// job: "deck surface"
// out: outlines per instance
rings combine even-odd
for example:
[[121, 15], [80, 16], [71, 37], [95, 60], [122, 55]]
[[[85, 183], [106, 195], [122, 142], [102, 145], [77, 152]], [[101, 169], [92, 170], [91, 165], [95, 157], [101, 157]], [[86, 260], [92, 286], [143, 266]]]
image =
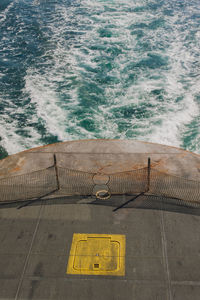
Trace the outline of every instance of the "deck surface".
[[[0, 210], [0, 287], [0, 299], [55, 299], [84, 300], [88, 299], [105, 300], [117, 299], [158, 300], [172, 299], [181, 300], [199, 300], [200, 290], [200, 238], [199, 234], [200, 224], [200, 216], [196, 216], [176, 213], [159, 211], [134, 209], [122, 209], [114, 213], [111, 207], [79, 204], [43, 205], [25, 207], [19, 210], [15, 208], [5, 208]], [[68, 275], [66, 271], [72, 239], [74, 233], [88, 233], [121, 234], [126, 235], [125, 276], [119, 276]]]
[[[41, 300], [51, 299], [58, 300], [134, 300], [200, 300], [200, 214], [178, 212], [148, 209], [142, 209], [135, 207], [123, 208], [113, 213], [113, 205], [103, 205], [85, 204], [81, 199], [77, 200], [72, 198], [68, 204], [61, 201], [50, 201], [44, 200], [20, 209], [15, 205], [10, 207], [0, 206], [0, 299], [5, 300], [11, 299], [20, 300], [30, 299]], [[126, 236], [125, 276], [97, 275], [71, 275], [66, 273], [72, 240], [74, 233], [101, 234], [118, 234]], [[174, 164], [165, 163], [161, 160], [157, 167], [171, 169], [174, 173], [181, 172], [187, 177], [197, 179], [199, 175], [198, 166], [200, 158], [196, 155], [173, 148], [159, 146], [156, 151], [166, 155], [176, 154], [180, 157], [175, 169]], [[11, 170], [16, 174], [24, 174], [27, 169], [29, 151], [7, 158], [0, 163], [1, 176], [9, 176]], [[49, 152], [50, 161], [42, 163], [46, 166], [51, 163], [52, 153], [60, 151], [57, 146], [46, 147], [31, 151]], [[144, 147], [145, 160], [140, 159], [140, 164], [145, 163], [150, 151], [153, 155], [156, 146], [151, 143]], [[77, 148], [63, 144], [63, 151], [75, 154]], [[192, 175], [188, 171], [187, 157], [191, 157], [190, 163], [195, 171]], [[138, 143], [129, 147], [128, 152], [139, 152]], [[84, 167], [79, 162], [78, 156], [70, 156], [75, 158], [74, 163], [80, 168]], [[90, 145], [84, 148], [79, 145], [78, 150], [83, 152], [87, 150]], [[92, 151], [98, 153], [100, 147], [96, 144]], [[90, 167], [96, 168], [100, 166], [93, 161]], [[23, 167], [19, 167], [24, 156], [26, 160]], [[119, 149], [115, 144], [112, 148], [119, 154]], [[69, 159], [66, 163], [67, 167], [73, 162]], [[106, 148], [100, 153], [108, 152], [107, 144]], [[119, 162], [117, 162], [116, 168], [120, 168]], [[32, 159], [30, 167], [35, 164]], [[123, 196], [120, 203], [126, 200]], [[104, 170], [112, 167], [107, 165]], [[121, 146], [121, 153], [125, 146]], [[182, 165], [180, 172], [180, 161]], [[128, 168], [127, 164], [124, 168]]]

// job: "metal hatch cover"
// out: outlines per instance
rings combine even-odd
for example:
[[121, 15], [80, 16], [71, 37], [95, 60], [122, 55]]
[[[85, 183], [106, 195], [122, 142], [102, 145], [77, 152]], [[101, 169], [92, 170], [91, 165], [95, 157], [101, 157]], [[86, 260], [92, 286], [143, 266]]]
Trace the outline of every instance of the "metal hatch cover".
[[124, 276], [125, 274], [125, 235], [109, 234], [83, 234], [75, 233], [73, 237], [67, 269], [67, 274], [96, 275], [101, 275]]

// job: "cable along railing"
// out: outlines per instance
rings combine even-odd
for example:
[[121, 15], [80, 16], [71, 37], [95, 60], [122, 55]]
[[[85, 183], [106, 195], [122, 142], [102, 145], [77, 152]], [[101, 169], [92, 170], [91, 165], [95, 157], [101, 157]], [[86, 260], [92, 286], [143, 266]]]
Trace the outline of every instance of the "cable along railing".
[[151, 167], [150, 157], [148, 160], [147, 166], [143, 168], [135, 170], [121, 172], [110, 174], [80, 171], [58, 166], [56, 160], [56, 156], [54, 153], [54, 164], [50, 167], [29, 173], [0, 179], [0, 203], [8, 203], [24, 201], [34, 201], [40, 199], [46, 199], [49, 195], [70, 196], [92, 196], [99, 200], [105, 201], [116, 195], [134, 195], [132, 199], [119, 206], [119, 209], [129, 202], [143, 195], [154, 195], [169, 198], [179, 199], [192, 205], [200, 205], [200, 181], [189, 180], [185, 178], [163, 173]]

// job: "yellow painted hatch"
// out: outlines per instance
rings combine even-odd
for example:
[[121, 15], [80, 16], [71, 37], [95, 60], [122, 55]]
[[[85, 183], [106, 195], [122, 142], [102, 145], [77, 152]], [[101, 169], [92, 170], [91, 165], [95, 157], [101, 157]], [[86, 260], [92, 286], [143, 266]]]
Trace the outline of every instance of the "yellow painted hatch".
[[67, 274], [98, 275], [110, 275], [125, 276], [125, 235], [109, 234], [83, 234], [75, 233], [73, 237], [67, 269]]

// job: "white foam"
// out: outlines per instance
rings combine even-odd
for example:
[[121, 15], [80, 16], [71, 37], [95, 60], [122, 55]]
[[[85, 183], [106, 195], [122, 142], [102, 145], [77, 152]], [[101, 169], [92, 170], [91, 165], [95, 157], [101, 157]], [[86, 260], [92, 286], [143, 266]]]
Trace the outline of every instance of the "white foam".
[[[200, 114], [199, 104], [196, 99], [200, 82], [198, 76], [192, 77], [191, 72], [199, 72], [194, 70], [193, 65], [198, 54], [198, 32], [191, 48], [185, 45], [185, 37], [189, 32], [181, 30], [181, 22], [184, 23], [185, 16], [180, 13], [170, 17], [163, 16], [162, 11], [156, 12], [147, 11], [135, 12], [132, 8], [145, 5], [148, 1], [130, 0], [105, 1], [93, 0], [83, 0], [80, 7], [67, 7], [61, 4], [55, 5], [55, 11], [51, 21], [47, 24], [41, 23], [41, 31], [46, 25], [50, 33], [46, 33], [48, 41], [50, 45], [41, 60], [46, 60], [44, 65], [38, 61], [38, 66], [28, 68], [25, 80], [24, 93], [29, 96], [36, 109], [35, 121], [42, 119], [48, 132], [57, 136], [61, 140], [67, 140], [83, 138], [133, 138], [175, 146], [182, 146], [184, 133], [188, 124]], [[92, 84], [96, 84], [96, 74], [86, 70], [85, 66], [98, 71], [98, 60], [108, 62], [107, 56], [113, 57], [105, 49], [114, 46], [122, 50], [113, 62], [113, 68], [109, 71], [105, 71], [105, 76], [108, 75], [116, 79], [116, 82], [102, 85], [107, 104], [99, 104], [95, 107], [90, 107], [86, 116], [94, 121], [96, 128], [95, 132], [90, 132], [81, 126], [79, 118], [72, 113], [79, 107], [83, 109], [79, 95], [79, 89], [87, 79]], [[133, 70], [124, 71], [132, 63], [136, 63], [147, 57], [147, 52], [169, 58], [166, 68], [144, 69], [137, 69], [138, 78], [128, 85], [127, 78]], [[131, 126], [121, 132], [118, 125], [119, 121], [123, 121], [112, 113], [114, 109], [132, 105], [139, 109], [148, 102], [152, 105], [147, 108], [150, 116], [139, 118], [135, 115], [124, 120]], [[144, 51], [139, 48], [136, 36], [132, 34], [130, 28], [131, 24], [143, 23], [147, 25], [159, 18], [164, 18], [166, 27], [159, 27], [153, 30], [144, 27], [145, 35], [142, 42], [147, 42], [153, 50]], [[40, 142], [41, 135], [30, 128], [32, 137], [23, 144], [22, 137], [10, 134], [17, 124], [13, 123], [4, 128], [6, 137], [10, 135], [14, 141], [15, 147], [32, 147]], [[111, 25], [112, 37], [100, 37], [99, 30]], [[151, 92], [156, 89], [163, 89], [163, 101], [159, 101]], [[8, 138], [3, 139], [9, 152], [13, 152], [13, 148]], [[72, 40], [67, 40], [66, 35], [70, 30], [77, 33]], [[191, 141], [196, 152], [200, 152], [200, 148], [194, 146], [200, 139], [200, 132], [196, 142]], [[85, 13], [78, 13], [80, 8], [85, 8]], [[106, 10], [106, 6], [113, 8], [113, 12]], [[161, 41], [164, 46], [159, 48], [158, 46]], [[74, 84], [71, 77], [77, 78]], [[57, 87], [64, 86], [62, 91]], [[91, 48], [99, 45], [99, 49]]]
[[0, 13], [0, 24], [2, 24], [7, 18], [9, 14], [10, 9], [14, 7], [13, 6], [17, 3], [15, 2], [18, 2], [18, 0], [12, 0], [14, 1], [10, 1], [12, 2], [7, 6], [5, 10]]
[[9, 153], [9, 154], [13, 154], [23, 150], [42, 145], [38, 141], [40, 137], [40, 136], [37, 132], [33, 127], [28, 126], [25, 128], [28, 133], [30, 137], [23, 138], [23, 137], [16, 133], [16, 129], [20, 128], [19, 127], [18, 122], [15, 120], [11, 120], [9, 116], [10, 115], [4, 114], [6, 115], [1, 115], [0, 124], [0, 136], [1, 138], [0, 145], [6, 149]]

